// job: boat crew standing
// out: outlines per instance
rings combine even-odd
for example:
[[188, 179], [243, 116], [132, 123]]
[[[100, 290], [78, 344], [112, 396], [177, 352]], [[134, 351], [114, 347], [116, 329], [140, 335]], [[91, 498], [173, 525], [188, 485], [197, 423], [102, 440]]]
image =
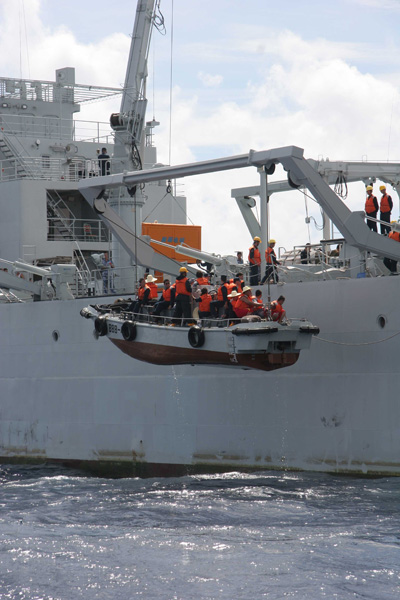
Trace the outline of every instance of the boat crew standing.
[[[380, 221], [386, 222], [380, 224], [381, 234], [384, 235], [388, 235], [390, 231], [390, 226], [389, 226], [391, 214], [393, 207], [393, 202], [391, 196], [386, 193], [386, 186], [381, 184], [380, 189], [382, 196], [380, 202]], [[387, 223], [388, 225], [384, 224]]]
[[369, 217], [376, 219], [378, 210], [378, 203], [377, 199], [373, 194], [373, 186], [369, 184], [366, 188], [367, 194], [365, 205], [365, 212], [367, 217], [366, 223], [371, 231], [377, 232], [377, 225], [376, 221], [373, 221], [367, 218]]
[[180, 273], [176, 280], [175, 287], [175, 310], [172, 318], [182, 318], [182, 314], [185, 319], [191, 319], [191, 302], [192, 288], [189, 281], [187, 277], [187, 272], [188, 272], [186, 267], [180, 267]]
[[272, 276], [274, 283], [278, 283], [279, 279], [276, 266], [280, 264], [277, 260], [274, 248], [276, 243], [275, 239], [271, 239], [267, 248], [265, 252], [266, 264], [266, 269], [265, 274], [261, 282], [261, 284], [269, 280]]
[[261, 243], [261, 239], [258, 237], [254, 237], [253, 244], [250, 248], [249, 251], [250, 275], [250, 285], [258, 285], [260, 280], [261, 270], [261, 255], [259, 249], [259, 244]]

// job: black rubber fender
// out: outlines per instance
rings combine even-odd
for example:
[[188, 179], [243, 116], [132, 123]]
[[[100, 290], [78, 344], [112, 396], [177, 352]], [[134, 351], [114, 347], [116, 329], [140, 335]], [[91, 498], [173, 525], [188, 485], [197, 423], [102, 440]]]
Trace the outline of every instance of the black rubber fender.
[[195, 348], [199, 348], [203, 346], [205, 341], [205, 334], [203, 329], [197, 326], [193, 326], [189, 329], [188, 336], [188, 340], [191, 346]]
[[104, 336], [107, 334], [108, 330], [107, 321], [105, 316], [99, 316], [95, 318], [94, 324], [95, 330], [98, 334], [100, 336]]
[[131, 341], [135, 340], [137, 334], [137, 330], [136, 323], [130, 320], [127, 320], [122, 324], [121, 329], [121, 333], [125, 341]]

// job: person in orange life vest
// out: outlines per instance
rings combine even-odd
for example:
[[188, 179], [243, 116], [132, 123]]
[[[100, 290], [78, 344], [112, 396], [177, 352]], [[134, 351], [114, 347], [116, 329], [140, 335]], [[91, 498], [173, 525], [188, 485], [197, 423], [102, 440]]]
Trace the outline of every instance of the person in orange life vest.
[[260, 280], [261, 272], [261, 255], [259, 249], [259, 244], [261, 243], [261, 239], [257, 236], [253, 239], [253, 244], [249, 250], [249, 255], [248, 259], [250, 264], [250, 285], [258, 285]]
[[228, 284], [226, 275], [221, 275], [221, 284], [217, 292], [217, 300], [212, 301], [210, 307], [212, 317], [216, 319], [219, 315], [219, 309], [227, 305], [228, 288], [229, 284]]
[[255, 301], [262, 305], [263, 305], [262, 295], [262, 291], [260, 290], [256, 290], [255, 295]]
[[274, 249], [276, 242], [275, 240], [271, 239], [267, 248], [265, 252], [266, 264], [266, 269], [265, 274], [261, 282], [262, 285], [266, 281], [268, 281], [272, 276], [274, 283], [278, 283], [279, 279], [277, 271], [276, 266], [280, 264], [277, 260], [276, 254]]
[[235, 313], [238, 318], [241, 318], [251, 313], [259, 308], [259, 304], [252, 299], [252, 291], [249, 286], [245, 286], [242, 293], [236, 303], [234, 310]]
[[241, 279], [237, 277], [236, 276], [233, 280], [233, 283], [235, 287], [233, 287], [231, 291], [233, 291], [235, 288], [236, 286], [236, 291], [240, 293], [242, 293], [242, 290], [244, 286], [243, 281], [241, 281]]
[[158, 299], [158, 288], [156, 284], [157, 279], [155, 278], [150, 274], [146, 276], [146, 283], [147, 285], [150, 289], [150, 300], [153, 301]]
[[[396, 260], [385, 257], [383, 260], [383, 262], [386, 267], [390, 272], [390, 275], [397, 275], [397, 262]], [[397, 224], [397, 222], [396, 221], [392, 221], [391, 226], [392, 226], [392, 230], [390, 232], [388, 236], [389, 238], [394, 240], [395, 241], [400, 242], [400, 234], [398, 230], [394, 228], [395, 224]]]
[[207, 318], [211, 317], [210, 305], [212, 300], [212, 296], [208, 292], [208, 288], [202, 288], [200, 297], [195, 300], [199, 303], [199, 319]]
[[209, 280], [207, 276], [201, 271], [197, 271], [196, 274], [196, 284], [199, 285], [209, 285]]
[[140, 313], [144, 305], [148, 303], [150, 296], [150, 289], [146, 283], [146, 281], [143, 277], [139, 281], [139, 286], [137, 294], [137, 300], [132, 302], [127, 311], [135, 313]]
[[284, 296], [280, 296], [277, 300], [273, 301], [270, 306], [272, 320], [281, 323], [286, 314], [286, 312], [283, 308], [282, 304], [286, 301]]
[[170, 281], [166, 278], [164, 281], [164, 289], [161, 296], [160, 300], [156, 303], [153, 312], [153, 316], [160, 316], [161, 312], [166, 310], [172, 307], [175, 301], [175, 288], [170, 285]]
[[226, 312], [226, 317], [229, 319], [236, 319], [237, 317], [235, 312], [234, 311], [235, 305], [241, 294], [235, 289], [233, 289], [230, 294], [228, 294], [227, 298], [228, 300], [225, 312]]
[[[389, 226], [391, 214], [393, 207], [393, 202], [391, 196], [386, 193], [386, 186], [381, 184], [380, 189], [382, 196], [380, 202], [380, 221], [384, 221], [380, 225], [381, 235], [388, 235], [390, 231], [390, 226]], [[387, 223], [388, 225], [384, 224]]]
[[[366, 216], [371, 218], [376, 219], [378, 210], [378, 203], [377, 199], [373, 194], [373, 186], [369, 184], [366, 188], [367, 194], [365, 205], [365, 210]], [[366, 223], [371, 231], [377, 232], [377, 223], [367, 218]]]
[[182, 318], [182, 314], [185, 319], [191, 318], [191, 304], [192, 288], [190, 283], [187, 277], [188, 272], [186, 267], [181, 267], [179, 271], [179, 275], [176, 280], [175, 285], [175, 310], [173, 316], [175, 318]]

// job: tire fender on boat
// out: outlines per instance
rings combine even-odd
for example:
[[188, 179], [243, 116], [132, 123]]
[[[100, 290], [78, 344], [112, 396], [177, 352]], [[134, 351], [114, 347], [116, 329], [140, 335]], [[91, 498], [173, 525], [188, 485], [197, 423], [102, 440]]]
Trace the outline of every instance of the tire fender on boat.
[[95, 318], [94, 324], [95, 330], [98, 334], [99, 336], [103, 336], [107, 334], [108, 330], [107, 321], [105, 316], [100, 316]]
[[191, 346], [195, 348], [198, 348], [203, 346], [205, 341], [205, 337], [204, 330], [201, 328], [197, 326], [193, 326], [189, 329], [188, 336], [188, 340]]
[[137, 333], [136, 323], [132, 321], [128, 320], [123, 323], [121, 327], [121, 333], [125, 341], [131, 341], [135, 340]]

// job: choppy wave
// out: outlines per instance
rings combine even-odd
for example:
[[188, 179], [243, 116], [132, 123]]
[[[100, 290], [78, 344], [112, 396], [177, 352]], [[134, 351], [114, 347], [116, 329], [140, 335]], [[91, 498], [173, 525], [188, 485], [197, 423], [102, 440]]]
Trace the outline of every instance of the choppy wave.
[[305, 599], [338, 598], [398, 599], [400, 590], [400, 519], [399, 515], [400, 479], [360, 479], [319, 474], [263, 472], [250, 474], [236, 473], [163, 479], [124, 479], [114, 480], [91, 478], [61, 468], [13, 467], [0, 468], [0, 599], [25, 600], [101, 599], [126, 600], [137, 598], [170, 600], [289, 598]]

